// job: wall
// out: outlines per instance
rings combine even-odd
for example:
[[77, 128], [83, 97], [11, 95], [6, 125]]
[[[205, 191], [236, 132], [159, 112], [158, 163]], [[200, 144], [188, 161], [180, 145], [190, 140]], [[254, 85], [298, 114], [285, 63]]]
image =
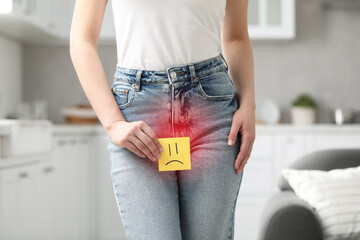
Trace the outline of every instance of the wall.
[[[24, 48], [24, 98], [29, 101], [36, 99], [43, 99], [47, 101], [50, 106], [48, 110], [49, 115], [49, 119], [56, 123], [63, 123], [64, 120], [60, 112], [62, 107], [71, 106], [82, 103], [89, 103], [82, 89], [71, 61], [68, 46], [33, 46], [25, 45]], [[116, 63], [116, 50], [115, 46], [100, 46], [99, 53], [109, 84], [115, 71], [114, 63]]]
[[[255, 83], [256, 99], [267, 97], [272, 99], [280, 106], [282, 113], [282, 122], [290, 122], [290, 104], [298, 93], [306, 92], [312, 95], [318, 103], [319, 107], [317, 114], [318, 122], [330, 122], [330, 109], [337, 107], [350, 107], [359, 109], [360, 96], [359, 92], [360, 86], [360, 46], [359, 42], [360, 36], [360, 17], [359, 10], [322, 10], [319, 0], [297, 0], [297, 36], [295, 40], [261, 40], [253, 41], [255, 64]], [[25, 45], [24, 50], [24, 99], [31, 100], [37, 98], [44, 98], [49, 101], [51, 107], [50, 112], [50, 119], [58, 123], [63, 121], [59, 112], [61, 107], [88, 101], [81, 88], [70, 60], [68, 46], [55, 47], [49, 46], [33, 46]], [[112, 80], [116, 62], [116, 46], [99, 46], [99, 52], [110, 84]]]
[[18, 105], [22, 99], [22, 45], [15, 40], [7, 37], [0, 33], [0, 92], [1, 96], [0, 101], [0, 118], [15, 117], [16, 109]]
[[307, 92], [313, 96], [319, 105], [318, 118], [319, 122], [330, 122], [330, 109], [337, 107], [351, 107], [360, 110], [360, 97], [358, 93], [360, 88], [360, 9], [348, 10], [322, 10], [319, 0], [298, 0], [296, 7], [297, 35], [295, 40], [287, 41], [253, 41], [253, 45], [255, 61], [255, 85], [257, 97], [267, 96], [273, 99], [281, 106], [283, 121], [290, 122], [290, 103], [298, 93]]

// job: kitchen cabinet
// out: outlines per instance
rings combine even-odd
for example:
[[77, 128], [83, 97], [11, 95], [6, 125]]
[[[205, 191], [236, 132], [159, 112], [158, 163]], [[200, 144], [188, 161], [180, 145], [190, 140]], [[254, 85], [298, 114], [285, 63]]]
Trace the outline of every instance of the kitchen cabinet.
[[[102, 126], [69, 126], [65, 124], [61, 124], [54, 127], [54, 143], [53, 159], [67, 158], [67, 164], [61, 164], [62, 168], [61, 172], [66, 172], [67, 181], [62, 181], [60, 188], [62, 192], [67, 192], [75, 196], [66, 200], [66, 203], [61, 205], [64, 209], [59, 209], [59, 212], [69, 211], [69, 205], [73, 213], [65, 213], [57, 218], [64, 219], [73, 218], [70, 223], [60, 223], [61, 228], [71, 232], [70, 234], [62, 233], [54, 233], [55, 239], [88, 239], [115, 240], [126, 239], [124, 230], [121, 218], [119, 214], [110, 176], [109, 159], [107, 148], [107, 143], [106, 134]], [[74, 225], [79, 226], [79, 221], [81, 230], [76, 232], [76, 228], [69, 225]], [[75, 164], [74, 165], [74, 161], [79, 161]], [[57, 162], [65, 162], [63, 160]], [[78, 212], [76, 208], [80, 209]], [[79, 236], [79, 238], [74, 237]]]
[[49, 158], [36, 161], [32, 161], [30, 165], [21, 164], [11, 167], [0, 169], [0, 240], [25, 240], [29, 239], [44, 240], [61, 240], [65, 239], [70, 240], [86, 240], [92, 238], [93, 230], [92, 226], [94, 207], [94, 200], [93, 191], [89, 189], [94, 187], [91, 180], [91, 138], [88, 136], [55, 136], [53, 142], [53, 149]]
[[[272, 182], [268, 180], [272, 178], [272, 174], [275, 169], [273, 162], [274, 148], [274, 140], [272, 135], [268, 134], [264, 134], [258, 133], [256, 137], [256, 141], [254, 142], [253, 147], [252, 155], [249, 160], [252, 163], [246, 165], [246, 172], [247, 173], [243, 172], [248, 176], [243, 178], [243, 183], [241, 187], [244, 192], [255, 195], [259, 193], [263, 194], [273, 192], [272, 186], [273, 186]], [[263, 176], [260, 178], [257, 176]]]
[[[12, 37], [26, 43], [33, 44], [69, 45], [69, 41], [71, 24], [76, 0], [64, 0], [60, 1], [52, 0], [14, 0], [14, 12], [7, 14], [0, 14], [0, 34]], [[251, 39], [291, 39], [295, 37], [295, 0], [254, 0], [249, 1], [248, 14], [248, 25], [249, 35]], [[106, 8], [99, 38], [99, 44], [104, 45], [109, 44], [116, 45], [116, 39], [111, 2], [108, 1]]]
[[36, 0], [39, 1], [38, 8], [38, 17], [44, 26], [47, 32], [57, 38], [63, 39], [69, 34], [72, 18], [73, 11], [76, 1], [72, 0], [64, 0], [60, 1], [48, 0]]
[[[72, 0], [64, 0], [60, 1], [54, 0], [30, 0], [26, 1], [22, 0], [14, 0], [14, 8], [12, 12], [0, 14], [0, 34], [6, 36], [13, 38], [25, 43], [32, 44], [68, 45], [69, 43], [71, 24], [76, 1]], [[113, 18], [110, 0], [106, 7], [103, 23], [99, 38], [99, 44], [115, 43], [115, 30], [113, 24]]]
[[37, 179], [36, 184], [36, 188], [34, 192], [36, 200], [36, 214], [33, 215], [33, 220], [37, 225], [36, 230], [37, 230], [34, 234], [34, 238], [39, 240], [54, 239], [58, 239], [57, 236], [59, 236], [63, 230], [58, 226], [60, 226], [59, 221], [59, 206], [61, 206], [63, 197], [59, 189], [61, 186], [61, 174], [59, 164], [49, 158], [47, 161], [41, 162], [35, 165], [37, 169], [36, 176]]
[[276, 143], [275, 148], [275, 153], [273, 163], [275, 165], [274, 174], [275, 178], [274, 179], [273, 185], [277, 191], [277, 182], [278, 178], [281, 174], [281, 169], [287, 166], [298, 159], [302, 156], [311, 151], [307, 147], [307, 142], [311, 140], [312, 136], [308, 137], [307, 134], [295, 132], [296, 133], [282, 133], [274, 135], [274, 142]]
[[[37, 180], [36, 175], [36, 166], [27, 166], [20, 168], [18, 175], [18, 182], [13, 186], [17, 185], [17, 189], [16, 193], [17, 197], [15, 200], [16, 207], [14, 213], [15, 218], [18, 223], [15, 227], [16, 229], [15, 235], [17, 239], [25, 239], [29, 236], [35, 235], [37, 223], [34, 219], [34, 216], [36, 216], [36, 196], [35, 192]], [[21, 231], [19, 230], [19, 226], [21, 226]]]
[[[279, 125], [257, 125], [256, 138], [250, 158], [245, 168], [244, 174], [237, 201], [236, 208], [234, 237], [238, 240], [257, 240], [260, 226], [260, 222], [263, 210], [272, 195], [278, 192], [278, 181], [281, 169], [287, 166], [309, 152], [328, 148], [343, 147], [348, 148], [355, 147], [360, 148], [360, 126], [349, 126], [339, 127], [329, 124], [322, 124], [306, 126], [294, 126], [290, 124], [283, 124]], [[111, 240], [114, 239], [125, 239], [125, 235], [115, 199], [111, 181], [109, 174], [109, 158], [106, 148], [106, 139], [105, 135], [100, 134], [95, 145], [98, 146], [98, 165], [95, 165], [98, 170], [98, 180], [99, 182], [97, 207], [98, 211], [97, 220], [97, 239]]]
[[98, 146], [98, 152], [97, 159], [98, 159], [96, 167], [98, 174], [98, 180], [99, 184], [97, 189], [98, 193], [96, 194], [97, 198], [97, 204], [98, 214], [96, 218], [97, 220], [96, 227], [97, 225], [97, 234], [95, 239], [110, 240], [115, 240], [126, 239], [125, 233], [121, 218], [119, 213], [118, 206], [115, 198], [115, 194], [113, 190], [112, 183], [110, 175], [109, 155], [107, 151], [107, 141], [106, 136], [104, 134], [94, 139], [94, 146]]
[[[257, 240], [260, 226], [260, 222], [263, 210], [272, 195], [278, 192], [278, 181], [281, 169], [287, 166], [309, 152], [327, 148], [342, 147], [348, 148], [355, 147], [360, 148], [360, 126], [347, 126], [339, 127], [329, 124], [322, 124], [306, 126], [294, 126], [290, 124], [283, 124], [279, 125], [257, 125], [256, 138], [250, 158], [248, 163], [245, 167], [244, 175], [237, 201], [236, 208], [234, 237], [238, 240]], [[97, 155], [94, 164], [96, 170], [98, 174], [97, 177], [99, 184], [97, 188], [97, 195], [96, 235], [96, 239], [108, 240], [119, 239], [126, 239], [124, 230], [112, 187], [109, 165], [109, 156], [106, 147], [106, 136], [103, 132], [99, 132], [97, 137], [95, 137], [93, 145], [97, 147]]]
[[275, 190], [274, 183], [274, 175], [275, 167], [274, 163], [275, 145], [273, 133], [261, 133], [261, 131], [257, 131], [256, 135], [256, 139], [253, 145], [252, 153], [244, 169], [243, 177], [236, 205], [234, 239], [244, 240], [257, 239], [257, 235], [259, 227], [259, 221], [263, 208]]
[[[48, 27], [58, 39], [58, 41], [51, 41], [50, 44], [63, 44], [67, 45], [69, 43], [71, 26], [74, 9], [76, 1], [72, 0], [64, 0], [60, 1], [50, 0], [40, 0], [44, 2], [42, 5], [45, 10], [44, 19], [47, 19]], [[115, 43], [115, 31], [113, 21], [113, 17], [112, 12], [111, 3], [112, 2], [108, 1], [105, 11], [101, 29], [99, 37], [99, 44]]]
[[[36, 176], [37, 166], [33, 165], [28, 166], [24, 166], [16, 168], [6, 169], [0, 170], [1, 179], [0, 184], [0, 239], [3, 240], [34, 239], [36, 232], [36, 222], [33, 218], [36, 214], [36, 195], [35, 191], [36, 187]], [[28, 237], [32, 235], [32, 239]]]
[[[0, 240], [26, 240], [30, 239], [43, 240], [47, 239], [58, 240], [66, 239], [87, 240], [98, 239], [105, 240], [126, 239], [111, 180], [106, 134], [101, 126], [70, 126], [54, 125], [54, 131], [51, 155], [47, 158], [27, 164], [22, 163], [12, 167], [0, 168]], [[360, 148], [360, 125], [336, 126], [329, 124], [321, 124], [306, 126], [294, 126], [290, 124], [278, 125], [256, 125], [256, 137], [251, 156], [245, 167], [243, 178], [236, 204], [234, 237], [238, 240], [256, 240], [258, 236], [259, 226], [264, 207], [273, 194], [279, 191], [277, 186], [281, 169], [287, 166], [309, 152], [329, 148]]]
[[56, 190], [59, 197], [57, 201], [56, 211], [55, 215], [57, 219], [55, 232], [50, 239], [68, 239], [81, 240], [90, 239], [91, 231], [90, 223], [91, 209], [91, 204], [94, 198], [93, 196], [90, 196], [90, 188], [93, 187], [91, 183], [90, 166], [91, 152], [90, 141], [89, 137], [63, 136], [54, 136], [54, 148], [52, 154], [52, 159], [58, 168], [58, 176], [55, 181]]
[[[258, 232], [260, 228], [260, 221], [263, 210], [265, 208], [267, 201], [271, 198], [271, 194], [265, 194], [256, 196], [246, 195], [240, 192], [237, 199], [236, 208], [235, 219], [234, 240], [258, 240]], [[244, 181], [249, 174], [244, 173]]]
[[251, 39], [293, 39], [295, 36], [295, 0], [253, 0], [249, 1], [248, 12], [248, 27], [249, 35]]
[[0, 34], [6, 37], [9, 37], [27, 43], [39, 43], [48, 42], [55, 39], [59, 36], [54, 28], [53, 17], [55, 16], [61, 2], [67, 2], [65, 1], [31, 0], [26, 1], [22, 0], [13, 0], [13, 10], [9, 13], [0, 14]]

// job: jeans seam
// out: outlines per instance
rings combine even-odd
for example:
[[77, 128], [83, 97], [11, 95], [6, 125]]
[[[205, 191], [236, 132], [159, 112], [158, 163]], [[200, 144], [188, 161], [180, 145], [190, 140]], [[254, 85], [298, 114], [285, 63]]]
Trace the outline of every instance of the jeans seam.
[[232, 234], [234, 230], [233, 227], [233, 225], [235, 229], [234, 223], [235, 219], [235, 214], [236, 204], [238, 197], [239, 192], [242, 180], [243, 175], [243, 171], [241, 174], [241, 178], [239, 183], [238, 186], [238, 187], [235, 198], [232, 209], [232, 213], [230, 218], [230, 222], [229, 233], [228, 239], [233, 239], [233, 235]]
[[116, 201], [118, 205], [118, 209], [122, 219], [122, 224], [124, 229], [127, 234], [128, 234], [129, 230], [126, 225], [124, 219], [123, 211], [121, 211], [121, 203], [119, 199], [120, 198], [119, 187], [119, 186], [112, 174], [111, 173], [111, 177], [114, 185], [116, 200]]

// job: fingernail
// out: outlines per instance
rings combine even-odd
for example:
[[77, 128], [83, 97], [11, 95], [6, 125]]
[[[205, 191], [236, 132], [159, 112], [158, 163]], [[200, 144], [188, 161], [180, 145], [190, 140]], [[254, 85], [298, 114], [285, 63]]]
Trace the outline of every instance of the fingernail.
[[157, 156], [159, 160], [161, 157], [161, 155], [159, 154]]
[[158, 160], [154, 157], [152, 157], [152, 160], [154, 161]]
[[161, 146], [160, 151], [163, 152], [163, 148]]
[[232, 145], [233, 141], [231, 140], [229, 140], [228, 143], [230, 145]]

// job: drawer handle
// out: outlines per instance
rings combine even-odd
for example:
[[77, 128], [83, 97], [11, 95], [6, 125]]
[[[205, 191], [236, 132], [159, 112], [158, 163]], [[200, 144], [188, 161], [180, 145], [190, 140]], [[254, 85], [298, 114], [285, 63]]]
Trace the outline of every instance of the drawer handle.
[[19, 176], [20, 178], [24, 178], [28, 177], [28, 173], [26, 172], [22, 172], [24, 173], [20, 173]]
[[43, 169], [45, 170], [44, 171], [45, 173], [53, 171], [55, 169], [52, 167], [47, 167]]

